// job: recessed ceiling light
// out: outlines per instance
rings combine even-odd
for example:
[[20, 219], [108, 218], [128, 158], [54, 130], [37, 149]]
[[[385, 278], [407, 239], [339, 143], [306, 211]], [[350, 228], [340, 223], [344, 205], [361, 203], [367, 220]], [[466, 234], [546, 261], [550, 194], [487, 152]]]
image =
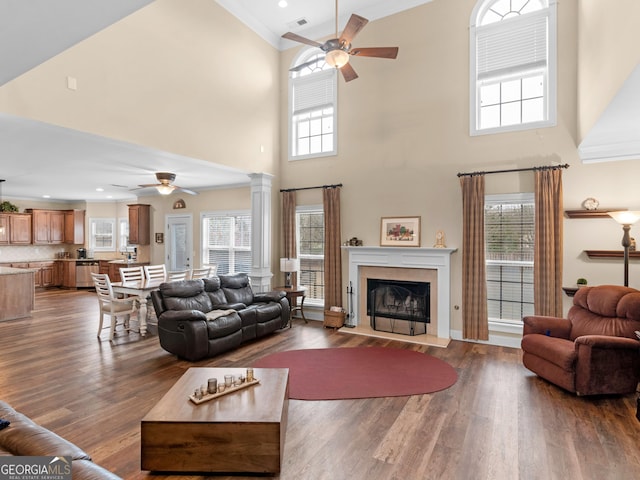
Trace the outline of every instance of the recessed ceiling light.
[[42, 195], [43, 198], [51, 198], [51, 196], [49, 195]]
[[282, 8], [286, 8], [288, 6], [288, 2], [285, 0], [281, 0], [278, 2], [278, 6]]
[[103, 192], [104, 190], [104, 188], [100, 187], [96, 188], [96, 191], [99, 192]]

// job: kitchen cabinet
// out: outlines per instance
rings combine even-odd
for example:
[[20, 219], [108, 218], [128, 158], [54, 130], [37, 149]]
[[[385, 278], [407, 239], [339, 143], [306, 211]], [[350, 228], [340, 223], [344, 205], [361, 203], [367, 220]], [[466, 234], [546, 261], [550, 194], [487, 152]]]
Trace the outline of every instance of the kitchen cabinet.
[[35, 287], [49, 287], [54, 286], [55, 274], [54, 276], [55, 268], [55, 262], [28, 262], [28, 268], [33, 269], [37, 269], [35, 273], [34, 278]]
[[0, 233], [0, 245], [17, 244], [31, 244], [31, 216], [26, 214], [3, 213], [5, 214], [0, 214], [0, 227], [2, 227], [2, 231]]
[[76, 261], [60, 261], [60, 278], [62, 288], [76, 288]]
[[32, 216], [33, 244], [60, 244], [64, 242], [65, 223], [65, 216], [64, 211], [56, 210], [41, 210], [31, 209], [30, 212]]
[[69, 244], [76, 244], [80, 245], [84, 244], [85, 238], [85, 210], [68, 210], [64, 212], [64, 243]]
[[150, 205], [146, 204], [133, 204], [128, 206], [129, 208], [129, 245], [150, 245]]

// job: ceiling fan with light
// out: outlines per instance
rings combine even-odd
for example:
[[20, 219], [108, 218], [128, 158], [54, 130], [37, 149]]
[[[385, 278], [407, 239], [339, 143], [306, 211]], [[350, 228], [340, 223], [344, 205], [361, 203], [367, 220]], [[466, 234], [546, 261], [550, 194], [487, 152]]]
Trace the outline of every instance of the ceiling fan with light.
[[[287, 39], [319, 48], [326, 53], [325, 60], [328, 64], [340, 70], [346, 82], [359, 78], [357, 74], [349, 62], [351, 56], [371, 57], [395, 59], [398, 53], [398, 47], [384, 47], [354, 48], [351, 44], [354, 38], [364, 27], [368, 23], [367, 19], [356, 14], [352, 14], [341, 35], [338, 37], [338, 0], [336, 0], [335, 29], [335, 38], [332, 38], [323, 43], [308, 39], [297, 34], [290, 32], [285, 33], [282, 37]], [[298, 71], [318, 61], [314, 60], [293, 67], [290, 71]]]
[[140, 188], [148, 188], [152, 187], [156, 188], [159, 193], [163, 195], [168, 195], [175, 191], [179, 191], [188, 194], [193, 195], [197, 195], [198, 193], [194, 191], [183, 188], [172, 184], [176, 177], [176, 174], [168, 172], [156, 172], [156, 177], [159, 183], [157, 184], [151, 184], [139, 185]]

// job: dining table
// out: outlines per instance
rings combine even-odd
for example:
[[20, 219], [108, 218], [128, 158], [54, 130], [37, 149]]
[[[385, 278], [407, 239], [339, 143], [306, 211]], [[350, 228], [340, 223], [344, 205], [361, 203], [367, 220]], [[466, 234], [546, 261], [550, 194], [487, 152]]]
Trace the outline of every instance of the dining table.
[[138, 310], [139, 326], [141, 336], [145, 336], [147, 331], [147, 301], [152, 291], [159, 289], [160, 284], [164, 283], [166, 279], [149, 279], [145, 278], [140, 280], [121, 282], [116, 282], [112, 283], [112, 288], [115, 293], [124, 294], [131, 297], [135, 297]]

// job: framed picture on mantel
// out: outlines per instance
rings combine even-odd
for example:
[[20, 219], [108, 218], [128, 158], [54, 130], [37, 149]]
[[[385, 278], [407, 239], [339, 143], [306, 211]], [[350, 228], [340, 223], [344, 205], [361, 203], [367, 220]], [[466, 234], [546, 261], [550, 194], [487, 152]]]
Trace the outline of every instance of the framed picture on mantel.
[[381, 217], [381, 237], [380, 246], [405, 247], [420, 247], [420, 225], [421, 217]]

